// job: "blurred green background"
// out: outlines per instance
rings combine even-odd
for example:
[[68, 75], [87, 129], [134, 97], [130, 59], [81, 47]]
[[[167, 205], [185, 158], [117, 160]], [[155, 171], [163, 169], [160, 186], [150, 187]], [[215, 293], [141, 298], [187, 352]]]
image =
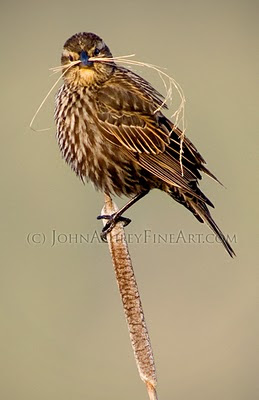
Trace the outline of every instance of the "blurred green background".
[[[226, 186], [227, 190], [206, 178], [202, 183], [202, 189], [216, 205], [213, 215], [224, 232], [237, 238], [233, 245], [238, 257], [232, 261], [221, 245], [205, 243], [131, 243], [130, 248], [155, 356], [158, 378], [158, 394], [161, 399], [257, 400], [258, 368], [258, 308], [256, 291], [258, 287], [258, 204], [256, 175], [258, 150], [258, 60], [255, 55], [258, 42], [258, 1], [86, 1], [1, 1], [1, 214], [1, 238], [2, 252], [0, 294], [1, 321], [0, 338], [1, 362], [0, 397], [5, 400], [26, 400], [143, 399], [148, 397], [138, 376], [107, 246], [95, 240], [91, 243], [76, 243], [68, 234], [91, 235], [103, 225], [95, 219], [103, 205], [103, 195], [95, 192], [91, 184], [83, 186], [61, 158], [56, 142], [53, 118], [53, 93], [34, 124], [36, 128], [52, 127], [48, 132], [36, 133], [29, 129], [29, 123], [35, 111], [57, 76], [50, 78], [49, 68], [59, 65], [62, 46], [67, 38], [78, 31], [92, 31], [104, 38], [114, 55], [136, 53], [137, 59], [163, 66], [183, 87], [187, 100], [186, 115], [187, 133], [204, 156], [210, 168]], [[126, 232], [140, 234], [149, 229], [154, 233], [208, 234], [210, 230], [196, 221], [191, 214], [164, 194], [155, 191], [128, 212], [133, 221]], [[150, 71], [135, 69], [162, 92], [164, 87], [158, 76]], [[52, 230], [62, 235], [59, 241], [68, 241], [51, 247]], [[45, 234], [46, 243], [28, 243], [27, 236], [35, 233], [34, 241], [40, 242]]]

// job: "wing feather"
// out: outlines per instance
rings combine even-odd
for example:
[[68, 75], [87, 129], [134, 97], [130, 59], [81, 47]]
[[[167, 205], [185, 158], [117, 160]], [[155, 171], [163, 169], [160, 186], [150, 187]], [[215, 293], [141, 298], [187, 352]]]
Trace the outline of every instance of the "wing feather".
[[[163, 96], [156, 91], [149, 83], [139, 76], [124, 68], [118, 68], [111, 79], [99, 89], [96, 98], [96, 121], [105, 138], [114, 144], [123, 148], [130, 157], [142, 167], [168, 184], [178, 187], [204, 202], [204, 198], [199, 195], [199, 191], [194, 189], [193, 183], [197, 186], [197, 180], [201, 178], [200, 170], [204, 172], [213, 178], [218, 179], [204, 167], [205, 161], [188, 138], [182, 136], [182, 132], [156, 108], [163, 106]], [[180, 163], [181, 145], [182, 139], [182, 154]]]

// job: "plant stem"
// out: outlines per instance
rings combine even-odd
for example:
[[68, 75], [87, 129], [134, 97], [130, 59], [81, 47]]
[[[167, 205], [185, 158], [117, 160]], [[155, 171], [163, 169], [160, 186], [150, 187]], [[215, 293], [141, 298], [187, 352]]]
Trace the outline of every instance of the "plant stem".
[[[132, 346], [140, 378], [145, 382], [150, 400], [157, 400], [156, 387], [157, 381], [153, 353], [147, 328], [145, 321], [144, 314], [132, 264], [123, 227], [123, 222], [118, 222], [111, 232], [107, 236], [108, 243], [118, 285], [127, 322]], [[116, 212], [118, 209], [109, 196], [105, 194], [105, 204], [101, 213], [110, 215]], [[106, 220], [103, 220], [105, 226]]]

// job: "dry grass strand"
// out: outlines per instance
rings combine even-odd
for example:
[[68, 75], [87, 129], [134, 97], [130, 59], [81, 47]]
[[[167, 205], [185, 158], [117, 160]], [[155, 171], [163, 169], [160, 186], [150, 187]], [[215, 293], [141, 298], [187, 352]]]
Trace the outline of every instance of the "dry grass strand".
[[41, 132], [50, 130], [50, 128], [36, 129], [32, 126], [39, 112], [43, 106], [46, 101], [53, 90], [57, 85], [60, 81], [66, 72], [74, 65], [80, 62], [80, 60], [75, 62], [74, 62], [67, 65], [51, 68], [50, 70], [53, 70], [55, 74], [56, 73], [64, 69], [65, 69], [63, 73], [61, 75], [56, 81], [46, 95], [39, 106], [34, 115], [29, 125], [31, 129], [35, 132]]

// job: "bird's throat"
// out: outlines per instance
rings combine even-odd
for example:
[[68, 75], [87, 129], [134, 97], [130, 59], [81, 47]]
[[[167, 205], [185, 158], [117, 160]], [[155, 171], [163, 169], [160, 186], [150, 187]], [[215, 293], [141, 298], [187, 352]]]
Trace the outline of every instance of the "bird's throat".
[[65, 74], [64, 79], [66, 83], [72, 86], [82, 87], [86, 87], [91, 86], [96, 82], [97, 78], [97, 73], [94, 69], [94, 68], [82, 68], [77, 67], [72, 69], [72, 68]]
[[78, 83], [83, 86], [87, 86], [93, 83], [96, 79], [96, 72], [94, 69], [90, 68], [81, 68], [79, 69], [78, 78]]

